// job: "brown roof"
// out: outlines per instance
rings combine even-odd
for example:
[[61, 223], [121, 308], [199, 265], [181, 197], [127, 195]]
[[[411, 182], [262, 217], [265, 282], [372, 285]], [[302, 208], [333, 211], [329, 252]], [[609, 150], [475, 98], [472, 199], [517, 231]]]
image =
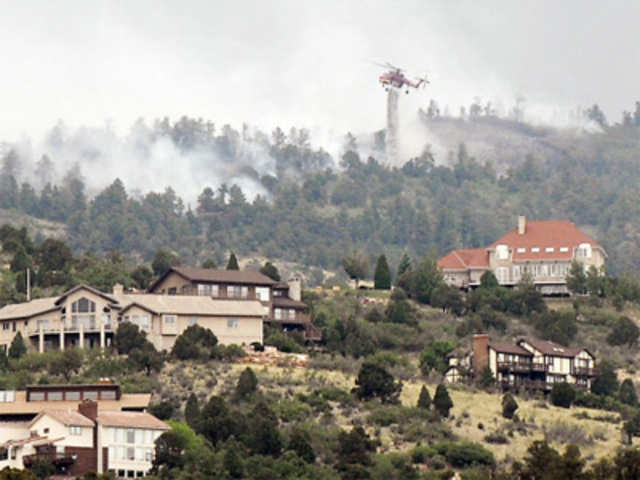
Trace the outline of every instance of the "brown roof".
[[[558, 260], [572, 260], [574, 249], [578, 248], [581, 243], [588, 243], [593, 248], [603, 248], [568, 219], [559, 221], [527, 221], [525, 225], [525, 233], [521, 236], [516, 228], [494, 242], [489, 248], [494, 248], [498, 245], [506, 245], [513, 250], [513, 260], [535, 260], [539, 259]], [[525, 252], [517, 252], [518, 248], [525, 249]], [[561, 252], [560, 248], [566, 248], [567, 252]], [[532, 252], [533, 247], [540, 250], [536, 252]], [[546, 251], [547, 248], [553, 248], [553, 251]]]
[[489, 347], [493, 349], [497, 352], [502, 353], [514, 354], [526, 356], [533, 356], [533, 354], [527, 350], [523, 348], [518, 345], [506, 343], [501, 343], [493, 341], [489, 341]]
[[44, 416], [48, 416], [56, 420], [66, 426], [70, 426], [93, 427], [93, 421], [83, 415], [76, 410], [69, 409], [63, 410], [46, 409], [42, 411], [31, 421], [30, 426], [31, 426]]
[[270, 286], [277, 283], [272, 279], [258, 272], [247, 270], [232, 270], [210, 269], [191, 267], [173, 267], [153, 284], [148, 290], [151, 291], [168, 275], [173, 272], [191, 281], [212, 282], [218, 282], [228, 284], [241, 284]]
[[308, 306], [303, 302], [294, 300], [288, 297], [278, 296], [273, 296], [273, 303], [274, 307], [279, 307], [299, 309], [303, 309]]
[[465, 270], [471, 268], [485, 268], [489, 267], [489, 259], [487, 250], [483, 248], [479, 248], [475, 249], [461, 249], [450, 252], [438, 261], [438, 267], [442, 269], [461, 270]]
[[98, 423], [104, 426], [113, 427], [118, 427], [139, 428], [159, 430], [169, 430], [170, 428], [167, 424], [150, 414], [145, 412], [116, 412], [110, 411], [108, 412], [100, 412], [98, 415]]
[[531, 346], [545, 355], [573, 358], [586, 349], [580, 348], [572, 348], [563, 346], [548, 340], [542, 340], [530, 337], [526, 337], [518, 341], [518, 343], [525, 342], [531, 345]]

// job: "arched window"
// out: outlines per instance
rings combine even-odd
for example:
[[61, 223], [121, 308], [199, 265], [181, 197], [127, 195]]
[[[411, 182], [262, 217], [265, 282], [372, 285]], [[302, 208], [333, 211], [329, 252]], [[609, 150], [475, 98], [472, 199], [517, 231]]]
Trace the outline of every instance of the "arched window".
[[96, 303], [84, 297], [83, 297], [71, 304], [71, 309], [72, 313], [71, 318], [71, 328], [78, 329], [83, 326], [86, 332], [88, 329], [95, 330], [96, 328]]

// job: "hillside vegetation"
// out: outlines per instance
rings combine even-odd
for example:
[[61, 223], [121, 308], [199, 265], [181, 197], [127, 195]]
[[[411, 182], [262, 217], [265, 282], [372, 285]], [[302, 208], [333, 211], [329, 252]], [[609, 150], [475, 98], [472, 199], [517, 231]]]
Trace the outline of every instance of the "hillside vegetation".
[[[32, 185], [18, 165], [36, 163], [11, 149], [5, 154], [0, 179], [0, 206], [67, 225], [69, 242], [75, 251], [108, 252], [116, 249], [132, 258], [150, 260], [160, 247], [170, 248], [186, 263], [197, 263], [213, 255], [220, 264], [228, 248], [244, 255], [257, 255], [336, 270], [345, 252], [361, 248], [372, 258], [384, 250], [395, 267], [404, 251], [416, 257], [435, 252], [442, 254], [454, 248], [484, 246], [514, 227], [517, 214], [533, 219], [571, 219], [606, 247], [610, 272], [634, 271], [640, 267], [640, 154], [640, 127], [633, 124], [599, 126], [596, 132], [535, 127], [490, 115], [465, 118], [424, 118], [424, 126], [451, 149], [447, 158], [435, 158], [429, 150], [397, 169], [382, 166], [384, 135], [380, 135], [371, 157], [364, 157], [355, 137], [346, 135], [342, 158], [333, 158], [321, 149], [312, 149], [308, 131], [293, 129], [288, 134], [277, 128], [270, 137], [262, 132], [238, 132], [227, 126], [217, 133], [208, 122], [184, 118], [175, 123], [157, 122], [149, 131], [149, 139], [167, 138], [178, 146], [181, 153], [197, 152], [216, 165], [243, 165], [242, 174], [258, 185], [254, 201], [236, 184], [210, 186], [202, 191], [196, 204], [188, 208], [173, 190], [134, 195], [126, 190], [127, 178], [116, 180], [93, 198], [88, 198], [80, 171], [72, 170], [58, 186], [47, 183], [56, 158], [44, 157], [37, 162], [38, 181]], [[248, 146], [273, 160], [275, 170], [269, 174], [246, 168]]]

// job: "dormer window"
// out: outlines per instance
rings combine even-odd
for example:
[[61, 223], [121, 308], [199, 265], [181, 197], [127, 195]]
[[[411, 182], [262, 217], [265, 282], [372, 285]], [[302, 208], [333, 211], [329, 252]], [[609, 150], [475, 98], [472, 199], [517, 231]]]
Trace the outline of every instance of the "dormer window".
[[569, 248], [567, 247], [560, 247], [560, 252], [565, 253], [569, 251]]
[[522, 247], [518, 247], [520, 248], [517, 248], [517, 253], [526, 253], [526, 248]]
[[546, 253], [553, 253], [554, 251], [554, 247], [546, 247], [545, 250]]
[[534, 247], [531, 249], [532, 253], [538, 253], [540, 252], [540, 248], [538, 247]]
[[509, 253], [508, 246], [506, 245], [498, 245], [496, 248], [496, 255], [498, 259], [503, 260], [507, 260], [509, 257]]

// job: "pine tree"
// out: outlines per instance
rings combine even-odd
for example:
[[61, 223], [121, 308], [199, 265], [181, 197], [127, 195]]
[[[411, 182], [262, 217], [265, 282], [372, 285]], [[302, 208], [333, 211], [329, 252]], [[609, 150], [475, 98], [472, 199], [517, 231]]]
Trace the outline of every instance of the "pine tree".
[[254, 372], [249, 366], [240, 374], [236, 388], [236, 396], [239, 398], [245, 398], [250, 396], [256, 392], [258, 382]]
[[239, 270], [239, 266], [238, 261], [234, 252], [231, 252], [230, 255], [228, 263], [226, 269], [229, 270]]
[[197, 426], [199, 422], [200, 418], [200, 411], [199, 404], [197, 396], [192, 392], [186, 403], [185, 408], [185, 419], [187, 423], [192, 429], [197, 430]]
[[261, 273], [266, 276], [277, 282], [281, 280], [281, 277], [279, 272], [277, 268], [274, 264], [269, 261], [268, 260], [260, 270], [260, 274]]
[[386, 290], [390, 289], [391, 285], [391, 274], [389, 266], [386, 257], [383, 253], [377, 260], [374, 276], [374, 289]]
[[516, 411], [519, 407], [515, 399], [512, 394], [506, 393], [502, 399], [502, 414], [504, 418], [511, 419], [514, 417]]
[[411, 261], [409, 256], [405, 253], [404, 253], [402, 258], [401, 259], [399, 266], [398, 265], [397, 277], [399, 277], [403, 274], [411, 270]]
[[619, 400], [623, 403], [634, 407], [638, 405], [638, 400], [636, 391], [632, 379], [625, 379], [622, 383], [619, 390], [618, 396]]
[[9, 357], [16, 359], [21, 358], [27, 352], [27, 348], [22, 336], [20, 332], [18, 331], [11, 344], [8, 353]]
[[423, 385], [420, 392], [417, 404], [417, 407], [422, 409], [429, 410], [431, 407], [432, 402], [431, 397], [427, 388]]
[[433, 400], [433, 404], [435, 409], [443, 418], [448, 418], [450, 409], [453, 407], [453, 403], [450, 397], [447, 389], [444, 384], [438, 384], [435, 395]]

